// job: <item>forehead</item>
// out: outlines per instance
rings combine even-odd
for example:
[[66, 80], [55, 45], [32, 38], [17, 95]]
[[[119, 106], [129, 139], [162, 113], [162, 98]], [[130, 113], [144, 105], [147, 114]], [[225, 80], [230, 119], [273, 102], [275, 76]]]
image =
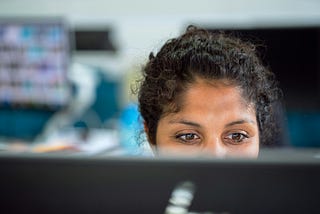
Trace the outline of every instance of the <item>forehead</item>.
[[241, 92], [241, 88], [229, 82], [221, 80], [213, 80], [209, 81], [207, 80], [197, 79], [194, 83], [190, 84], [186, 90], [181, 94], [179, 108], [179, 112], [184, 113], [197, 113], [201, 114], [207, 112], [213, 112], [217, 114], [229, 114], [227, 115], [238, 114], [252, 113], [255, 115], [254, 105], [250, 103], [243, 97]]

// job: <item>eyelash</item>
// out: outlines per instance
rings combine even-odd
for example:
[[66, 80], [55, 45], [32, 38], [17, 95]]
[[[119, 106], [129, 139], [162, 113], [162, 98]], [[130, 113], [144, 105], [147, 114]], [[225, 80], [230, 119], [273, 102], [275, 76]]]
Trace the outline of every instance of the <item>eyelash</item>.
[[[200, 142], [193, 142], [196, 141], [200, 140], [200, 137], [195, 133], [182, 133], [184, 134], [179, 134], [175, 135], [175, 138], [181, 142], [185, 143], [183, 144], [187, 144], [191, 145], [199, 143]], [[196, 138], [190, 140], [181, 138], [183, 137], [185, 138], [189, 135], [193, 135], [191, 136], [196, 137]]]
[[[250, 137], [246, 134], [242, 133], [232, 133], [228, 135], [226, 135], [228, 136], [224, 138], [229, 141], [229, 140], [233, 141], [229, 143], [233, 144], [237, 144], [244, 143], [242, 142], [249, 138]], [[232, 139], [232, 135], [238, 135], [238, 138], [240, 135], [240, 139], [236, 140]], [[231, 136], [230, 138], [228, 137]]]
[[[195, 133], [184, 133], [182, 134], [178, 134], [174, 136], [175, 138], [176, 139], [185, 144], [186, 144], [192, 145], [197, 144], [201, 142], [197, 142], [202, 139]], [[250, 137], [246, 134], [238, 132], [234, 132], [236, 133], [232, 133], [228, 134], [224, 139], [228, 142], [225, 143], [231, 143], [229, 144], [237, 145], [243, 143], [244, 143], [245, 140], [249, 138]], [[193, 139], [186, 139], [188, 135], [191, 136], [193, 136]], [[234, 138], [236, 134], [238, 138], [239, 137], [241, 138], [239, 139], [232, 139], [233, 136]], [[195, 137], [197, 138], [194, 138]]]

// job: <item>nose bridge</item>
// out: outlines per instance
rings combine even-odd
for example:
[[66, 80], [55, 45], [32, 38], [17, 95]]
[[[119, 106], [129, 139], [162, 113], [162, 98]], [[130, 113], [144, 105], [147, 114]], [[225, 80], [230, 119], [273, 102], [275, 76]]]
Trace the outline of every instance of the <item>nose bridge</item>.
[[219, 136], [217, 136], [213, 135], [213, 136], [209, 138], [205, 145], [205, 152], [216, 157], [225, 157], [227, 153], [227, 150]]

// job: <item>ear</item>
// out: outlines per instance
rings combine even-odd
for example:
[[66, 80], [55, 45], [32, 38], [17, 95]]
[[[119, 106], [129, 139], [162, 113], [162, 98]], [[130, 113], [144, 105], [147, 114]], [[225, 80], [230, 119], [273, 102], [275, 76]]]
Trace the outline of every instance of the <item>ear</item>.
[[146, 135], [149, 145], [152, 150], [153, 154], [156, 154], [157, 153], [157, 149], [156, 144], [151, 141], [149, 133], [149, 129], [145, 121], [144, 122], [144, 130], [146, 134]]

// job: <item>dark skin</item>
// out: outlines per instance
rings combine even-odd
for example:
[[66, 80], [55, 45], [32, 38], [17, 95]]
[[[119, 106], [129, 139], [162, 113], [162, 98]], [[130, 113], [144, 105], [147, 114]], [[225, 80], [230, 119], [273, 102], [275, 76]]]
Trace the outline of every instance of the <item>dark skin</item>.
[[259, 152], [259, 132], [254, 107], [243, 98], [238, 87], [233, 85], [226, 85], [219, 81], [210, 81], [199, 79], [190, 86], [183, 96], [183, 108], [179, 112], [167, 114], [159, 120], [156, 137], [156, 142], [151, 144], [154, 151], [160, 155], [190, 155], [194, 156], [205, 155], [220, 157], [257, 157]]

